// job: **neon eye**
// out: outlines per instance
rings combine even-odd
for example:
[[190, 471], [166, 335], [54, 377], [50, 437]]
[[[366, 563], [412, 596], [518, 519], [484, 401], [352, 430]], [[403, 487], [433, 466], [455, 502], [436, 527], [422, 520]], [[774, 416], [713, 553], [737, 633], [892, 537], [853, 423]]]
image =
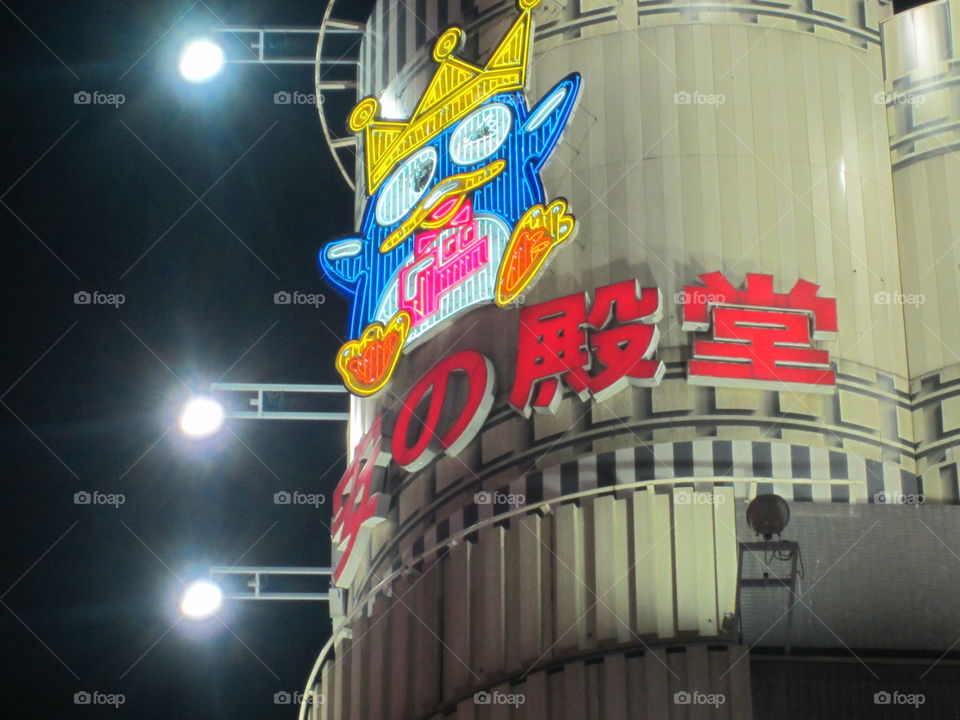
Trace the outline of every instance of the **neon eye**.
[[475, 164], [489, 157], [499, 150], [507, 138], [512, 127], [513, 115], [509, 107], [498, 103], [483, 107], [469, 116], [455, 129], [450, 138], [450, 158], [457, 164], [463, 166]]
[[374, 216], [378, 224], [385, 227], [391, 226], [407, 215], [428, 189], [436, 169], [438, 158], [436, 150], [431, 147], [426, 147], [414, 154], [396, 169], [384, 185], [378, 198]]

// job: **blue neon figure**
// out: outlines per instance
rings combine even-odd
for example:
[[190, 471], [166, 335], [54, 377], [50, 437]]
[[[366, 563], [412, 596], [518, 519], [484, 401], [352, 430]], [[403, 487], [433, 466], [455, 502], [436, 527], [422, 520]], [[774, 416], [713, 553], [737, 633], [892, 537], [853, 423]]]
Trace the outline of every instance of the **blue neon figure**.
[[409, 346], [434, 326], [471, 307], [493, 299], [493, 286], [506, 244], [521, 217], [532, 206], [547, 201], [539, 172], [559, 142], [579, 97], [581, 78], [576, 72], [559, 81], [534, 108], [528, 108], [523, 92], [514, 91], [497, 94], [400, 163], [367, 201], [358, 235], [326, 244], [319, 253], [320, 268], [330, 283], [352, 300], [348, 330], [351, 338], [357, 338], [374, 321], [387, 322], [396, 310], [400, 269], [413, 261], [415, 237], [424, 229], [418, 227], [393, 248], [381, 253], [381, 245], [435, 192], [442, 193], [446, 179], [505, 161], [505, 168], [491, 180], [467, 194], [480, 230], [490, 235], [490, 268], [476, 277], [471, 290], [446, 306], [433, 323], [425, 323], [410, 334]]

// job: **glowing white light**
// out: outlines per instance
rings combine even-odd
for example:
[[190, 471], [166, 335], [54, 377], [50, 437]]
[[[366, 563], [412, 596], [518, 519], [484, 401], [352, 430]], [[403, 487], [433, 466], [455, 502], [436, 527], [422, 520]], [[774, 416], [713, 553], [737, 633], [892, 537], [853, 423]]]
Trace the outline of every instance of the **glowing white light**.
[[188, 44], [181, 55], [179, 69], [183, 78], [190, 82], [198, 83], [207, 81], [213, 78], [222, 70], [225, 60], [222, 48], [211, 40], [196, 40]]
[[203, 437], [213, 434], [221, 427], [224, 417], [224, 412], [222, 406], [213, 400], [203, 397], [198, 397], [193, 399], [186, 405], [180, 419], [180, 427], [183, 433], [192, 437]]
[[210, 581], [200, 580], [188, 585], [183, 595], [180, 606], [181, 613], [188, 618], [198, 620], [208, 618], [217, 612], [222, 605], [223, 595], [220, 587]]

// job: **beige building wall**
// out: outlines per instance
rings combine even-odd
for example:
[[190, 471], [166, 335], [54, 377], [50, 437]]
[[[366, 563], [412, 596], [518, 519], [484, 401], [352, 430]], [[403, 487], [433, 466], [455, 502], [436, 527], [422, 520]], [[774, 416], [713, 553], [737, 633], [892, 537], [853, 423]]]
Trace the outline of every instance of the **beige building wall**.
[[957, 447], [960, 437], [960, 341], [957, 315], [960, 308], [960, 134], [960, 38], [960, 3], [944, 0], [912, 9], [886, 22], [883, 27], [888, 119], [904, 294], [900, 302], [906, 321], [907, 344], [917, 441], [918, 470], [927, 497], [957, 503]]
[[[794, 501], [865, 503], [915, 473], [913, 416], [902, 306], [884, 299], [902, 296], [879, 24], [893, 12], [890, 3], [833, 1], [697, 3], [574, 0], [538, 7], [530, 103], [572, 71], [583, 74], [582, 97], [565, 137], [543, 175], [548, 197], [566, 196], [581, 225], [576, 241], [561, 248], [525, 301], [533, 303], [635, 277], [661, 288], [665, 302], [659, 350], [668, 372], [657, 389], [631, 388], [601, 405], [566, 397], [557, 414], [523, 419], [505, 405], [513, 375], [518, 310], [478, 308], [403, 358], [392, 385], [376, 399], [353, 402], [352, 445], [378, 410], [389, 411], [433, 362], [458, 349], [478, 349], [490, 357], [498, 374], [497, 403], [481, 433], [465, 451], [412, 474], [390, 468], [393, 509], [353, 586], [334, 608], [337, 632], [331, 656], [316, 678], [327, 702], [316, 717], [426, 717], [443, 708], [469, 718], [495, 717], [499, 709], [478, 707], [469, 700], [477, 690], [503, 689], [521, 678], [536, 701], [517, 717], [607, 717], [639, 713], [643, 703], [660, 703], [656, 693], [619, 701], [629, 651], [650, 643], [726, 638], [735, 583], [736, 517], [757, 492], [775, 491]], [[694, 336], [680, 329], [679, 291], [715, 269], [739, 287], [750, 272], [773, 273], [777, 292], [787, 292], [799, 278], [821, 284], [821, 295], [837, 298], [840, 334], [827, 348], [838, 372], [838, 392], [828, 395], [691, 386], [684, 371]], [[365, 41], [361, 83], [394, 117], [407, 117], [434, 70], [430, 42], [448, 24], [461, 23], [475, 61], [500, 38], [516, 14], [506, 0], [450, 2], [379, 3]], [[504, 488], [522, 492], [531, 478], [543, 486], [543, 498], [506, 518], [474, 505], [474, 493]], [[700, 684], [749, 683], [748, 663], [712, 657]], [[591, 654], [616, 667], [613, 684], [580, 667]], [[750, 695], [731, 688], [730, 717], [749, 717]], [[570, 684], [545, 673], [549, 666], [572, 674]], [[643, 662], [652, 684], [655, 653], [646, 651]], [[649, 459], [649, 475], [640, 472], [641, 457]], [[689, 474], [678, 469], [689, 455]]]

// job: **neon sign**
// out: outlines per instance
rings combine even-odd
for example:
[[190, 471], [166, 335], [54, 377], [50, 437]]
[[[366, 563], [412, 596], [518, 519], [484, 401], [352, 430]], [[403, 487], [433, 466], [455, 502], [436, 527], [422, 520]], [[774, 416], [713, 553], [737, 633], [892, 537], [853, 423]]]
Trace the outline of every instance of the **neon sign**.
[[508, 305], [534, 282], [557, 246], [573, 237], [577, 226], [563, 199], [548, 200], [539, 173], [557, 145], [579, 97], [580, 75], [575, 72], [556, 84], [536, 106], [530, 109], [524, 96], [532, 36], [532, 11], [542, 0], [518, 0], [519, 15], [483, 68], [455, 57], [463, 42], [464, 31], [455, 27], [441, 34], [432, 54], [439, 66], [408, 121], [379, 120], [380, 106], [375, 97], [362, 100], [350, 115], [350, 129], [363, 137], [364, 176], [368, 200], [357, 236], [327, 244], [319, 254], [319, 265], [329, 281], [351, 299], [349, 338], [338, 355], [337, 368], [349, 390], [359, 395], [373, 395], [388, 383], [402, 352], [407, 351], [458, 314], [481, 304]]
[[[473, 441], [488, 416], [494, 401], [495, 374], [491, 361], [480, 353], [468, 350], [453, 354], [436, 363], [407, 393], [397, 413], [389, 442], [383, 442], [383, 416], [379, 415], [357, 446], [354, 457], [336, 488], [333, 504], [333, 545], [336, 558], [333, 575], [334, 583], [340, 587], [348, 587], [369, 553], [375, 528], [387, 520], [391, 497], [384, 492], [386, 469], [392, 460], [405, 469], [412, 472], [422, 469], [442, 453], [455, 457]], [[424, 417], [417, 413], [423, 403], [427, 403]]]
[[713, 324], [713, 339], [695, 339], [692, 358], [688, 364], [688, 382], [697, 385], [732, 386], [795, 390], [820, 393], [833, 393], [836, 383], [835, 373], [830, 369], [829, 352], [812, 348], [812, 340], [835, 340], [838, 335], [836, 299], [817, 296], [821, 286], [799, 279], [789, 293], [774, 293], [772, 275], [747, 273], [745, 290], [736, 290], [720, 271], [701, 275], [705, 286], [687, 286], [684, 291], [683, 312], [683, 331], [708, 331]]
[[635, 279], [597, 289], [593, 303], [589, 307], [586, 293], [577, 293], [524, 308], [520, 314], [516, 371], [509, 404], [528, 418], [532, 409], [542, 413], [555, 413], [562, 397], [561, 380], [584, 400], [592, 397], [601, 402], [630, 385], [653, 386], [660, 384], [665, 369], [662, 362], [653, 359], [659, 340], [659, 332], [655, 324], [662, 318], [662, 297], [658, 288], [641, 288]]

